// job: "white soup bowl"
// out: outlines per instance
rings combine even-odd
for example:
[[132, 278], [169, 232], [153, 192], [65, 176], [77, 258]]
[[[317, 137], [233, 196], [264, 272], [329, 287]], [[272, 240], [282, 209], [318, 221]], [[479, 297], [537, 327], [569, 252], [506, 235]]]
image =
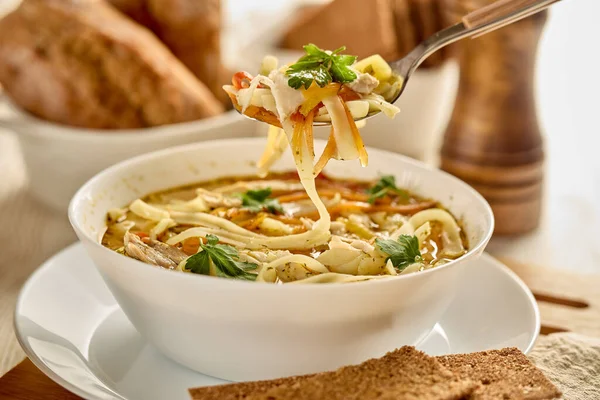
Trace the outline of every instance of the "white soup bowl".
[[[69, 216], [74, 229], [118, 302], [136, 329], [166, 356], [196, 371], [226, 380], [239, 381], [265, 379], [323, 371], [381, 356], [399, 346], [416, 344], [430, 332], [451, 301], [461, 280], [469, 278], [468, 269], [477, 267], [474, 261], [483, 251], [493, 231], [493, 216], [489, 205], [475, 190], [452, 176], [400, 155], [376, 149], [369, 149], [370, 166], [362, 169], [357, 162], [331, 162], [326, 171], [333, 176], [372, 180], [382, 173], [395, 175], [400, 186], [407, 187], [417, 194], [438, 200], [462, 221], [470, 247], [466, 255], [445, 265], [426, 271], [378, 280], [347, 284], [278, 285], [232, 280], [171, 271], [151, 266], [109, 250], [100, 244], [106, 226], [105, 215], [110, 208], [124, 206], [135, 199], [153, 192], [224, 176], [253, 175], [254, 165], [266, 142], [258, 137], [205, 142], [163, 150], [122, 162], [98, 174], [80, 189], [71, 202]], [[291, 155], [287, 152], [276, 168], [281, 171], [295, 168]], [[322, 151], [325, 142], [317, 141], [315, 150]]]

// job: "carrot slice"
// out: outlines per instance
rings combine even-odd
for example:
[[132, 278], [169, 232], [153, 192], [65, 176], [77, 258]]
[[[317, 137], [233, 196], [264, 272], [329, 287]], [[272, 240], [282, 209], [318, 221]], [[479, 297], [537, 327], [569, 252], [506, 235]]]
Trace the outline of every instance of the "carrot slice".
[[362, 167], [366, 167], [368, 164], [368, 155], [364, 144], [361, 137], [358, 129], [351, 113], [346, 103], [342, 99], [342, 102], [352, 133], [353, 140], [356, 148], [359, 154], [359, 159]]
[[316, 107], [307, 114], [304, 126], [305, 140], [308, 148], [313, 159], [315, 155], [314, 152], [314, 147], [313, 126], [313, 122], [314, 116], [316, 112]]
[[[411, 215], [415, 213], [435, 206], [435, 202], [431, 201], [426, 201], [426, 202], [404, 205], [371, 205], [367, 203], [357, 202], [348, 202], [337, 204], [328, 208], [328, 212], [330, 213], [332, 219], [343, 213], [362, 212], [368, 213], [381, 212], [381, 211], [396, 214]], [[312, 219], [318, 218], [318, 214], [315, 210], [310, 212], [295, 214], [294, 217], [304, 217]]]
[[294, 202], [307, 199], [309, 198], [308, 194], [305, 192], [298, 192], [296, 193], [288, 194], [280, 196], [275, 199], [277, 199], [279, 203], [285, 203]]
[[357, 100], [361, 99], [361, 96], [356, 92], [347, 86], [343, 85], [338, 93], [340, 97], [341, 97], [343, 101], [350, 101]]
[[238, 224], [240, 226], [248, 230], [252, 231], [257, 230], [262, 221], [269, 215], [265, 213], [260, 213], [255, 216], [255, 217]]
[[303, 225], [303, 223], [300, 219], [293, 217], [288, 216], [284, 215], [276, 214], [274, 215], [270, 215], [270, 218], [283, 222], [289, 225]]
[[301, 163], [302, 155], [302, 151], [303, 149], [302, 142], [304, 127], [304, 119], [301, 115], [300, 117], [296, 117], [297, 121], [295, 121], [293, 134], [292, 137], [291, 146], [294, 158], [297, 164]]
[[[365, 194], [348, 191], [332, 189], [318, 189], [319, 196], [322, 197], [333, 198], [338, 192], [343, 199], [361, 202], [367, 202], [369, 196]], [[286, 203], [309, 199], [308, 195], [304, 192], [297, 192], [277, 197], [277, 200], [281, 203]]]
[[309, 88], [302, 91], [305, 101], [302, 105], [299, 110], [302, 115], [307, 116], [309, 112], [317, 108], [319, 104], [325, 98], [337, 94], [340, 90], [341, 85], [338, 83], [331, 83], [321, 88], [314, 81]]
[[232, 82], [233, 86], [237, 89], [248, 88], [250, 87], [250, 82], [252, 81], [253, 77], [252, 75], [244, 71], [240, 71], [240, 72], [235, 73], [232, 78]]
[[182, 244], [182, 251], [188, 255], [193, 255], [197, 253], [199, 248], [200, 242], [200, 238], [196, 237], [191, 237], [186, 239], [185, 239]]
[[332, 126], [326, 147], [314, 167], [314, 174], [315, 176], [319, 175], [326, 165], [331, 158], [335, 158], [337, 155], [337, 147], [334, 135], [333, 127]]
[[432, 201], [425, 201], [427, 202], [415, 203], [416, 204], [396, 205], [392, 204], [386, 205], [375, 205], [370, 208], [369, 212], [379, 212], [381, 211], [390, 213], [411, 214], [430, 208], [435, 206], [436, 203]]
[[[253, 106], [254, 105], [249, 105], [244, 113], [248, 117], [257, 119], [258, 120], [281, 128], [282, 127], [280, 122], [276, 115], [269, 111], [261, 107]], [[239, 112], [241, 109], [239, 105], [236, 108]]]

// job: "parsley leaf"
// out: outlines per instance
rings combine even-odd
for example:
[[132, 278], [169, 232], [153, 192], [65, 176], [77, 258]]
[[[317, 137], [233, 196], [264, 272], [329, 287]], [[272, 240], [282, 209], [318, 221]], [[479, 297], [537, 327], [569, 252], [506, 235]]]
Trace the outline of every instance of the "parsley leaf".
[[240, 195], [242, 202], [242, 206], [252, 212], [257, 213], [263, 210], [265, 210], [274, 214], [284, 212], [282, 207], [278, 200], [270, 198], [269, 197], [272, 193], [271, 187], [259, 190], [250, 190]]
[[405, 235], [400, 235], [397, 241], [389, 240], [376, 239], [376, 243], [380, 250], [386, 254], [388, 254], [388, 258], [385, 260], [391, 260], [394, 267], [402, 271], [411, 264], [422, 261], [422, 259], [419, 247], [419, 242], [417, 236]]
[[245, 280], [255, 280], [258, 275], [247, 272], [257, 268], [256, 264], [239, 261], [239, 255], [237, 249], [229, 245], [218, 244], [219, 238], [210, 234], [206, 236], [207, 240], [206, 244], [201, 243], [200, 246], [202, 250], [196, 254], [191, 256], [186, 260], [185, 269], [197, 274], [210, 275], [211, 264], [214, 266], [216, 275], [222, 277]]
[[[314, 44], [310, 43], [310, 44], [303, 46], [304, 49], [308, 56], [320, 57], [325, 58], [331, 55]], [[345, 48], [343, 49], [341, 48], [335, 51], [341, 51], [345, 50]]]
[[323, 87], [333, 80], [327, 67], [321, 64], [317, 64], [312, 67], [300, 67], [297, 69], [290, 68], [286, 73], [290, 78], [288, 81], [288, 85], [294, 89], [298, 89], [303, 86], [308, 89], [314, 80], [321, 87]]
[[202, 251], [196, 254], [189, 257], [186, 261], [185, 265], [185, 269], [189, 270], [189, 271], [197, 274], [210, 275], [210, 257], [208, 252]]
[[314, 81], [318, 86], [323, 87], [333, 81], [341, 83], [353, 82], [357, 77], [355, 72], [349, 68], [356, 61], [357, 56], [345, 55], [338, 54], [346, 49], [345, 45], [332, 52], [323, 50], [313, 44], [304, 45], [306, 55], [302, 57], [294, 64], [289, 67], [285, 74], [289, 77], [288, 85], [296, 90], [302, 87], [308, 89]]
[[401, 189], [396, 186], [395, 177], [391, 175], [385, 175], [371, 188], [366, 191], [370, 196], [368, 200], [369, 203], [373, 204], [376, 200], [385, 196], [390, 192], [398, 195], [406, 199], [410, 198], [406, 190]]

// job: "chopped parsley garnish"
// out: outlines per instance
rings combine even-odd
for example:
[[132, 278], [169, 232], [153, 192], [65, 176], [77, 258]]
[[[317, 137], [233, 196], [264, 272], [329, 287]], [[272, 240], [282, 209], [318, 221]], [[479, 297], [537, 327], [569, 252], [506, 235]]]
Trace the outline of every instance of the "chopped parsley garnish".
[[250, 211], [256, 213], [265, 210], [274, 214], [284, 212], [282, 207], [278, 200], [270, 198], [269, 197], [272, 193], [271, 188], [264, 188], [266, 189], [254, 190], [248, 190], [246, 193], [240, 194], [242, 201], [242, 208], [248, 209]]
[[206, 275], [210, 275], [211, 265], [213, 265], [217, 276], [245, 280], [255, 280], [258, 275], [248, 272], [257, 268], [256, 264], [239, 261], [239, 255], [237, 249], [229, 245], [218, 244], [219, 239], [216, 235], [206, 235], [207, 244], [200, 243], [201, 251], [191, 256], [186, 260], [185, 269], [193, 273]]
[[367, 190], [367, 193], [370, 194], [368, 201], [369, 203], [373, 204], [376, 200], [385, 196], [390, 192], [398, 195], [405, 198], [409, 198], [407, 191], [401, 189], [396, 186], [395, 177], [391, 175], [385, 175], [371, 188]]
[[388, 240], [376, 239], [376, 243], [381, 251], [388, 255], [386, 262], [391, 259], [393, 266], [401, 271], [403, 270], [411, 264], [422, 261], [422, 259], [419, 247], [419, 242], [417, 236], [407, 235], [400, 235], [397, 240]]
[[299, 89], [303, 86], [306, 90], [311, 86], [312, 82], [316, 82], [318, 86], [323, 87], [332, 82], [346, 83], [354, 81], [357, 77], [356, 73], [349, 68], [357, 60], [356, 56], [338, 54], [346, 50], [345, 45], [333, 51], [325, 51], [313, 44], [309, 44], [304, 46], [306, 54], [302, 57], [294, 64], [289, 67], [285, 74], [289, 77], [288, 85], [295, 89]]

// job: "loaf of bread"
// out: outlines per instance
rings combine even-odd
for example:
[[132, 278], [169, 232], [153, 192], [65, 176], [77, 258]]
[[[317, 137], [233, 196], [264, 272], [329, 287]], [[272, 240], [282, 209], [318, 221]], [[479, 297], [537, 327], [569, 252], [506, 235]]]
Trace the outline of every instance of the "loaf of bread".
[[155, 33], [158, 31], [158, 27], [147, 5], [147, 0], [107, 0], [112, 6], [138, 23]]
[[221, 86], [230, 82], [231, 74], [222, 64], [221, 59], [220, 35], [222, 26], [221, 0], [109, 0], [114, 6], [137, 22], [145, 26], [153, 32], [188, 68], [198, 78], [205, 83], [215, 96], [226, 105], [230, 106], [230, 101]]
[[214, 116], [224, 111], [223, 106], [205, 86], [147, 29], [135, 23], [103, 1], [72, 2], [61, 0], [24, 0], [20, 7], [0, 21], [0, 82], [14, 102], [31, 113], [48, 120], [63, 124], [82, 127], [111, 129], [120, 128], [140, 128], [194, 120]]
[[[281, 46], [287, 49], [300, 49], [304, 43], [314, 43], [325, 49], [333, 49], [346, 44], [349, 53], [362, 58], [378, 53], [389, 62], [405, 56], [421, 42], [438, 31], [450, 25], [445, 19], [441, 9], [443, 5], [442, 0], [377, 0], [372, 1], [350, 0], [333, 0], [332, 2], [321, 6], [313, 7], [308, 11], [299, 14], [284, 34]], [[423, 64], [425, 68], [438, 66], [451, 56], [447, 49], [442, 49], [429, 57]]]
[[394, 30], [394, 18], [392, 8], [392, 0], [335, 0], [330, 3], [302, 14], [301, 18], [293, 22], [283, 37], [281, 43], [282, 47], [290, 49], [301, 50], [304, 44], [313, 43], [322, 48], [333, 50], [343, 45], [347, 46], [347, 53], [363, 58], [375, 54], [379, 54], [387, 60], [397, 59], [397, 42]]

